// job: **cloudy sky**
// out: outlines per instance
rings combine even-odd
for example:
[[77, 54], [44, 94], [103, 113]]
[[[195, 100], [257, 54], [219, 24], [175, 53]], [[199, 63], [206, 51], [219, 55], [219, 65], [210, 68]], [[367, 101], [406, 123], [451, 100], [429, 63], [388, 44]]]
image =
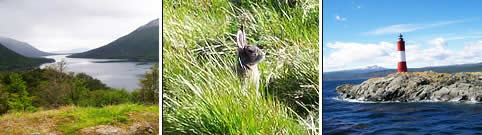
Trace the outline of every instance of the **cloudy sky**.
[[374, 65], [395, 69], [399, 60], [396, 45], [398, 33], [402, 33], [406, 42], [406, 48], [407, 66], [410, 68], [449, 65], [456, 64], [477, 63], [482, 62], [482, 15], [481, 17], [482, 9], [478, 6], [482, 5], [482, 1], [473, 0], [461, 2], [450, 1], [428, 0], [421, 1], [417, 0], [390, 1], [368, 0], [323, 0], [323, 72], [350, 69], [361, 68]]
[[43, 51], [57, 51], [81, 48], [86, 48], [93, 49], [105, 45], [118, 38], [129, 33], [152, 20], [159, 18], [161, 9], [160, 0], [0, 0], [0, 36], [12, 38], [21, 41], [26, 42]]

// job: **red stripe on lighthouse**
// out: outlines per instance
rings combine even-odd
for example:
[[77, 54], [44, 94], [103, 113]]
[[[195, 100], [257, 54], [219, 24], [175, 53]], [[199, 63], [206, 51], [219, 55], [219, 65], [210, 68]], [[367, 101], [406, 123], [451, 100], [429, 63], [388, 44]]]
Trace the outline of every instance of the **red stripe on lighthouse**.
[[406, 62], [398, 62], [398, 65], [397, 72], [407, 72], [407, 69]]
[[405, 42], [403, 40], [399, 40], [397, 44], [398, 51], [405, 51]]
[[400, 33], [400, 37], [397, 43], [397, 47], [400, 54], [400, 61], [398, 63], [397, 68], [397, 72], [407, 72], [406, 60], [405, 55], [405, 42], [404, 42], [401, 34]]

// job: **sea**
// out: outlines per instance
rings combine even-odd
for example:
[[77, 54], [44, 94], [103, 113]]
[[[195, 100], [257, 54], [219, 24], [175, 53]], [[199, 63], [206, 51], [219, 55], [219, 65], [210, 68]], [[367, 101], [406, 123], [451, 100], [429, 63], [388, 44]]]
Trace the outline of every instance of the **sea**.
[[366, 80], [341, 80], [339, 81], [323, 81], [322, 102], [322, 133], [329, 135], [343, 135], [348, 134], [359, 135], [383, 135], [385, 134], [394, 135], [453, 135], [458, 134], [463, 135], [482, 134], [482, 104], [476, 103], [434, 102], [414, 102], [410, 103], [392, 102], [380, 103], [368, 102], [364, 102], [349, 100], [337, 99], [338, 94], [334, 91], [336, 87], [345, 84], [359, 84]]
[[[151, 67], [156, 63], [152, 62], [131, 62], [119, 59], [98, 59], [76, 58], [67, 58], [66, 55], [53, 55], [49, 56], [46, 56], [46, 58], [51, 58], [58, 62], [62, 60], [66, 60], [67, 66], [66, 64], [67, 71], [77, 73], [85, 73], [99, 80], [108, 86], [114, 88], [120, 89], [124, 89], [128, 91], [133, 91], [138, 88], [140, 88], [139, 79], [143, 78], [143, 74], [148, 71], [150, 71], [150, 67]], [[55, 63], [47, 63], [40, 66], [40, 68], [45, 68], [46, 66]]]

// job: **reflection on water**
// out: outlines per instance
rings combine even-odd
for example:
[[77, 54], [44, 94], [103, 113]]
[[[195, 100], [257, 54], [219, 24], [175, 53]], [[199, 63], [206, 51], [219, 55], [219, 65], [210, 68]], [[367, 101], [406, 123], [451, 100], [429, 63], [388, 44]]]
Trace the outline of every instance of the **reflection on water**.
[[[102, 81], [104, 83], [110, 87], [117, 88], [124, 88], [130, 91], [140, 87], [138, 86], [139, 80], [145, 72], [149, 71], [150, 67], [156, 63], [136, 62], [124, 62], [120, 60], [110, 59], [96, 59], [74, 58], [67, 58], [66, 55], [54, 55], [52, 56], [48, 56], [45, 58], [51, 58], [58, 62], [64, 59], [67, 63], [67, 71], [78, 73], [82, 72]], [[53, 63], [40, 65], [40, 68], [43, 68], [48, 65]]]

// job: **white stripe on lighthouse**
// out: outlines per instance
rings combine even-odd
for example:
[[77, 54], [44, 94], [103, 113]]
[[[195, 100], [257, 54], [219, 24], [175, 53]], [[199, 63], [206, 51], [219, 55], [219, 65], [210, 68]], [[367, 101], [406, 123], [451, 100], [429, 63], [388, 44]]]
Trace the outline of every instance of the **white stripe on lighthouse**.
[[399, 62], [406, 62], [405, 53], [405, 51], [399, 51], [400, 53], [400, 59], [401, 61]]

